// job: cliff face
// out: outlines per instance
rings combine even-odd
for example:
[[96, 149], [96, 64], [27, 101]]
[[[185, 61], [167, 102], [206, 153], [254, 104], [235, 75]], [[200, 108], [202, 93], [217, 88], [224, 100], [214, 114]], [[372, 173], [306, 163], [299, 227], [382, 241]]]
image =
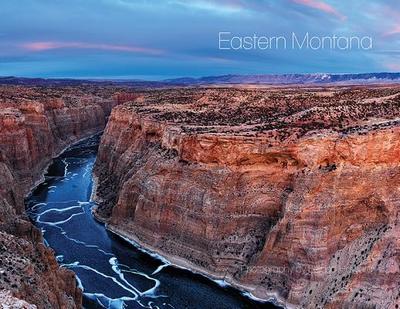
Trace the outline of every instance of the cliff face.
[[226, 280], [263, 298], [274, 296], [289, 306], [336, 308], [394, 308], [399, 306], [400, 276], [399, 210], [400, 202], [400, 125], [399, 120], [400, 88], [392, 88], [243, 90], [234, 89], [176, 90], [147, 93], [133, 102], [115, 108], [103, 136], [95, 169], [99, 205], [95, 215], [108, 222], [109, 228], [127, 236], [181, 264]]
[[30, 222], [24, 212], [24, 197], [35, 183], [39, 181], [46, 166], [52, 158], [70, 144], [103, 129], [111, 109], [115, 104], [113, 99], [105, 93], [94, 94], [87, 89], [73, 88], [52, 88], [4, 87], [0, 88], [0, 290], [7, 290], [14, 296], [40, 308], [79, 308], [81, 304], [81, 291], [77, 288], [74, 273], [59, 267], [51, 250], [43, 246], [41, 234]]

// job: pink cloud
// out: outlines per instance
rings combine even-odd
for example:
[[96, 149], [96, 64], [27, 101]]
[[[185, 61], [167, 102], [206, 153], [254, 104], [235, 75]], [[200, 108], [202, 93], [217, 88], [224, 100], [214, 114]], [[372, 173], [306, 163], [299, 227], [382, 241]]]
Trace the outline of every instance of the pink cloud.
[[382, 36], [384, 37], [388, 37], [400, 34], [400, 25], [399, 21], [400, 17], [400, 11], [393, 7], [387, 5], [383, 5], [377, 12], [382, 20], [384, 21], [385, 28], [382, 32]]
[[298, 4], [300, 4], [323, 12], [334, 16], [342, 20], [344, 20], [348, 18], [342, 14], [329, 4], [322, 1], [316, 0], [290, 0]]
[[385, 33], [384, 34], [385, 37], [389, 36], [398, 35], [400, 34], [400, 24], [395, 26], [392, 28], [393, 29]]
[[398, 63], [386, 63], [386, 65], [385, 65], [387, 69], [391, 70], [389, 71], [400, 72], [400, 64]]
[[134, 53], [138, 53], [154, 55], [159, 55], [165, 52], [164, 51], [157, 49], [135, 46], [122, 45], [104, 44], [91, 43], [79, 42], [68, 42], [46, 41], [41, 41], [37, 42], [31, 42], [22, 44], [21, 47], [29, 51], [38, 52], [59, 49], [90, 49], [112, 51], [117, 51]]

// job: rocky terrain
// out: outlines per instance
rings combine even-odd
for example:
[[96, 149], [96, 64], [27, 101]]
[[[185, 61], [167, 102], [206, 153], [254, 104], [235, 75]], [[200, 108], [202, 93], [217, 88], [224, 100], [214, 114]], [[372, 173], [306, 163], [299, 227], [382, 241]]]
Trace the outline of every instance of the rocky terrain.
[[117, 102], [113, 89], [104, 89], [92, 87], [45, 87], [0, 86], [0, 302], [12, 308], [81, 308], [81, 291], [77, 287], [74, 273], [59, 267], [52, 251], [43, 244], [41, 233], [29, 222], [24, 210], [24, 197], [37, 182], [41, 180], [44, 171], [50, 160], [65, 148], [78, 140], [103, 130], [112, 108]]
[[10, 291], [4, 291], [0, 292], [0, 304], [2, 305], [2, 309], [4, 308], [11, 309], [37, 309], [37, 307], [17, 298], [13, 297]]
[[274, 298], [289, 307], [324, 308], [398, 308], [400, 304], [400, 217], [400, 86], [377, 87], [271, 88], [215, 88], [144, 91], [131, 101], [115, 108], [103, 136], [95, 169], [99, 206], [95, 213], [97, 217], [108, 223], [108, 227], [167, 257], [175, 263], [227, 281], [261, 298]]

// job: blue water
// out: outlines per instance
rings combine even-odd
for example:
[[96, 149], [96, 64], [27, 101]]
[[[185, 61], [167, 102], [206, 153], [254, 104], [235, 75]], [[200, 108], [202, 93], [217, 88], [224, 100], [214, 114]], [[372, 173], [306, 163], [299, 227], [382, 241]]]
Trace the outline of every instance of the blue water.
[[28, 213], [36, 226], [42, 230], [46, 244], [53, 248], [60, 264], [75, 272], [78, 283], [84, 293], [84, 308], [199, 308], [203, 309], [242, 308], [278, 308], [271, 304], [256, 302], [244, 296], [236, 290], [185, 270], [170, 266], [167, 261], [157, 259], [142, 251], [123, 239], [107, 231], [104, 226], [93, 218], [91, 211], [94, 203], [90, 201], [92, 186], [92, 169], [95, 162], [99, 137], [93, 137], [70, 148], [54, 161], [45, 177], [45, 182], [38, 186], [26, 201]]

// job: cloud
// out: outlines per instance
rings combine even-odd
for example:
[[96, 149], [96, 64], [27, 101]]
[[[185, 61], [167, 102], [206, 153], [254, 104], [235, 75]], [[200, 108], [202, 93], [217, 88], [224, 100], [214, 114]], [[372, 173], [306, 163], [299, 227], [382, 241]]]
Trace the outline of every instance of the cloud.
[[[0, 20], [0, 56], [0, 62], [11, 63], [2, 74], [36, 74], [58, 76], [90, 76], [155, 75], [194, 76], [233, 73], [278, 73], [324, 71], [347, 72], [369, 71], [386, 69], [385, 63], [396, 63], [395, 50], [399, 48], [400, 36], [395, 36], [400, 17], [396, 12], [399, 0], [348, 1], [330, 0], [100, 0], [62, 0], [52, 1], [23, 0], [24, 6], [18, 5], [16, 1], [4, 1], [0, 6], [4, 16]], [[315, 53], [305, 50], [259, 50], [222, 52], [218, 50], [218, 31], [229, 31], [240, 36], [244, 35], [291, 36], [293, 31], [301, 35], [307, 32], [318, 35], [370, 36], [374, 38], [374, 49], [368, 52], [355, 50], [347, 53], [324, 50]], [[385, 31], [392, 36], [383, 37]], [[148, 56], [152, 61], [143, 61]], [[47, 72], [43, 69], [48, 64]]]
[[381, 4], [373, 6], [373, 12], [374, 20], [376, 24], [376, 28], [379, 33], [381, 37], [385, 38], [400, 34], [400, 25], [399, 21], [400, 17], [400, 12], [394, 5], [390, 5], [386, 3]]
[[386, 68], [390, 70], [390, 71], [399, 72], [400, 72], [400, 64], [398, 62], [395, 62], [391, 63], [387, 63], [385, 64]]
[[229, 14], [234, 13], [239, 13], [245, 9], [243, 5], [239, 1], [231, 0], [214, 1], [210, 0], [196, 0], [190, 1], [176, 0], [172, 0], [167, 3], [177, 5], [188, 8], [193, 9], [211, 11], [217, 13], [225, 13]]
[[386, 32], [385, 34], [384, 32], [384, 37], [396, 35], [399, 35], [400, 33], [400, 24], [395, 26], [391, 29], [392, 30]]
[[46, 41], [37, 41], [35, 42], [30, 42], [22, 44], [21, 43], [21, 47], [26, 50], [35, 52], [39, 52], [58, 49], [89, 49], [111, 51], [115, 51], [133, 53], [137, 53], [151, 55], [160, 55], [164, 53], [164, 50], [135, 46], [106, 44], [96, 43], [74, 42], [68, 42]]
[[339, 12], [339, 11], [329, 4], [322, 1], [314, 0], [291, 0], [292, 2], [309, 7], [318, 10], [336, 17], [336, 18], [343, 20], [347, 19], [347, 17]]
[[[245, 8], [242, 2], [244, 0], [193, 0], [189, 1], [185, 0], [154, 0], [150, 1], [142, 0], [103, 0], [110, 5], [117, 5], [124, 8], [128, 9], [137, 10], [145, 7], [150, 8], [154, 8], [155, 6], [172, 7], [179, 7], [191, 10], [201, 11], [205, 11], [218, 14], [228, 14], [237, 13], [243, 11]], [[251, 0], [251, 2], [255, 0]]]

